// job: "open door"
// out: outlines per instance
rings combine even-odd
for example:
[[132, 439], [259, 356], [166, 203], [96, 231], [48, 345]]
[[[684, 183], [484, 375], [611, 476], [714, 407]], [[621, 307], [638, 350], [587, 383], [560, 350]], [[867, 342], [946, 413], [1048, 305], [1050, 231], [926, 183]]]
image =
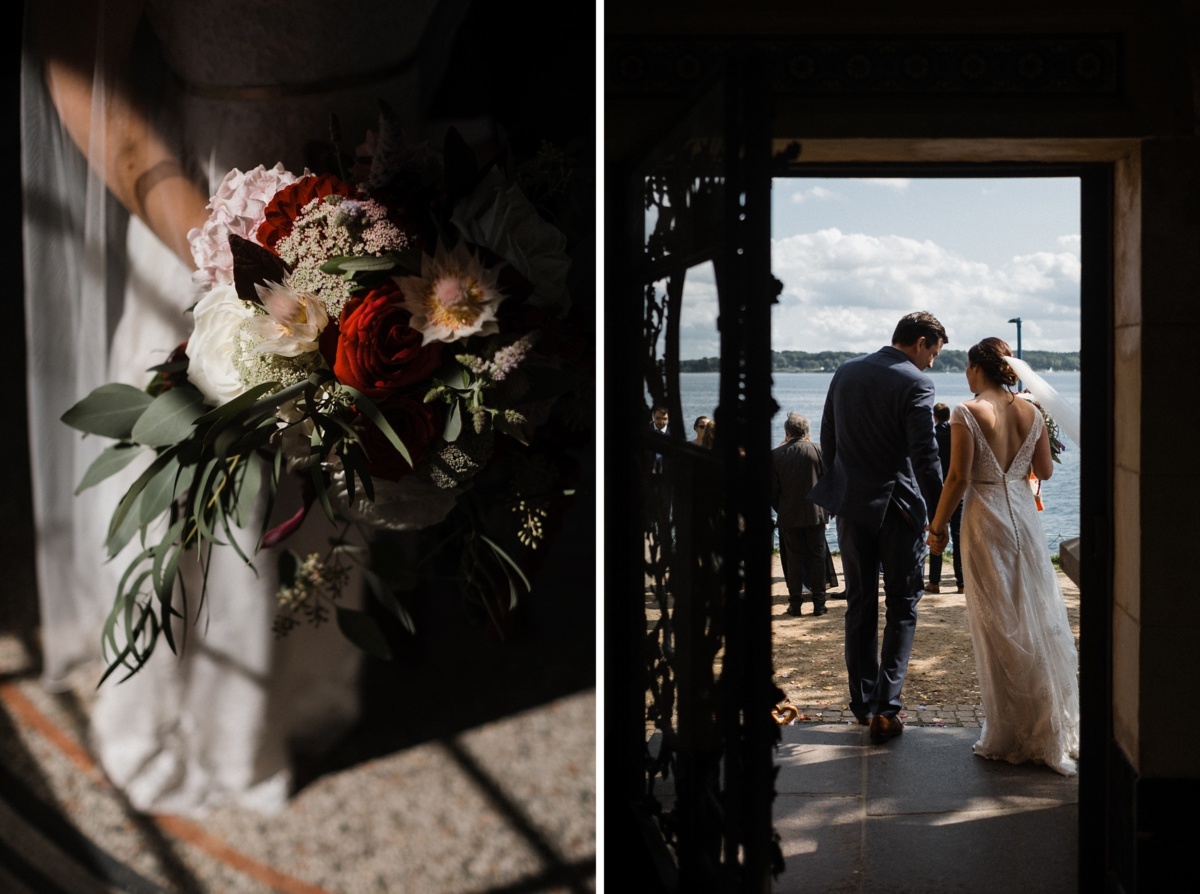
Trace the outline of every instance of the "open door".
[[[770, 308], [780, 288], [770, 273], [771, 112], [769, 98], [749, 59], [728, 63], [661, 138], [609, 176], [607, 340], [607, 402], [609, 418], [606, 549], [614, 561], [606, 592], [607, 778], [610, 848], [641, 858], [647, 875], [666, 891], [768, 891], [783, 862], [771, 818], [774, 784], [773, 752], [779, 733], [770, 711], [781, 695], [772, 682], [770, 603], [771, 520], [769, 502], [771, 396]], [[682, 418], [679, 369], [680, 321], [686, 309], [688, 271], [710, 263], [715, 274], [719, 311], [720, 376], [716, 447], [710, 450], [688, 443], [690, 421]], [[653, 428], [651, 409], [659, 405], [670, 415], [666, 435]]]

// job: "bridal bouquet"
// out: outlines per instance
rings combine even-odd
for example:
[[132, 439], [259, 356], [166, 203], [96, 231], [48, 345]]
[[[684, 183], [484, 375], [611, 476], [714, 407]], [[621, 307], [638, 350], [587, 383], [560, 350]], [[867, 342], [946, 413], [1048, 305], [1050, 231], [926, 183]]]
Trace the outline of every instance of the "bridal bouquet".
[[[454, 530], [463, 581], [481, 591], [506, 589], [511, 600], [529, 583], [512, 548], [533, 549], [543, 537], [548, 503], [570, 491], [563, 474], [536, 449], [536, 441], [567, 392], [587, 390], [570, 361], [571, 337], [562, 320], [567, 308], [565, 235], [544, 218], [516, 181], [497, 166], [478, 171], [472, 153], [453, 132], [440, 155], [408, 142], [388, 113], [353, 158], [339, 157], [339, 174], [293, 173], [278, 165], [228, 173], [211, 201], [208, 222], [189, 234], [202, 295], [193, 307], [193, 330], [143, 390], [126, 384], [103, 384], [62, 416], [67, 425], [115, 440], [84, 474], [82, 491], [142, 458], [148, 463], [117, 504], [106, 536], [110, 557], [129, 550], [130, 559], [103, 634], [109, 675], [120, 666], [133, 673], [147, 660], [160, 636], [175, 650], [176, 628], [190, 619], [179, 566], [188, 550], [235, 549], [247, 563], [260, 548], [283, 544], [312, 511], [325, 514], [334, 533], [328, 553], [301, 555], [281, 549], [278, 634], [305, 620], [316, 625], [334, 615], [343, 634], [373, 654], [386, 655], [388, 644], [369, 614], [337, 604], [352, 564], [361, 565], [370, 592], [401, 622], [412, 625], [393, 588], [343, 536], [352, 526], [417, 531], [462, 514]], [[302, 476], [303, 504], [290, 518], [273, 518], [271, 508], [285, 475]], [[268, 506], [250, 543], [242, 528], [262, 499]], [[484, 518], [501, 521], [485, 531]]]
[[1040, 413], [1043, 419], [1047, 433], [1050, 447], [1052, 460], [1056, 463], [1061, 463], [1060, 456], [1066, 448], [1061, 438], [1060, 430], [1058, 425], [1050, 414], [1029, 391], [1017, 392], [1017, 396], [1032, 404]]

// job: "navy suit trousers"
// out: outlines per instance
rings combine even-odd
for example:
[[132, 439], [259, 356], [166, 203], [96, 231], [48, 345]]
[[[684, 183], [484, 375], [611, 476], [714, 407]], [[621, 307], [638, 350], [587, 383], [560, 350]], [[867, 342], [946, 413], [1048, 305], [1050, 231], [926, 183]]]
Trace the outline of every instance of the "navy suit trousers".
[[[845, 656], [849, 679], [851, 711], [861, 720], [871, 715], [895, 716], [901, 706], [900, 696], [914, 639], [918, 603], [923, 593], [923, 566], [926, 547], [923, 536], [893, 503], [887, 509], [882, 528], [858, 524], [839, 516], [837, 520], [838, 539], [842, 556], [847, 608], [845, 619]], [[878, 635], [878, 584], [881, 565], [884, 581], [885, 622], [881, 650]]]

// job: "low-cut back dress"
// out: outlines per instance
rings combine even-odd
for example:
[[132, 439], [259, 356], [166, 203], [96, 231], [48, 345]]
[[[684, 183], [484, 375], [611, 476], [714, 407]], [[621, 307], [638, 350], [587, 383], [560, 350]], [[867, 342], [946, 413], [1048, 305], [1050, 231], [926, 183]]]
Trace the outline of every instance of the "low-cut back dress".
[[952, 423], [966, 426], [974, 442], [974, 456], [965, 497], [961, 529], [967, 608], [985, 717], [975, 753], [983, 757], [1017, 763], [1030, 761], [1047, 765], [1061, 774], [1074, 775], [1079, 746], [1077, 653], [1060, 586], [1052, 566], [1028, 477], [1034, 449], [1045, 424], [1039, 413], [1007, 470], [1002, 469], [973, 414], [963, 405], [957, 405], [952, 413]]

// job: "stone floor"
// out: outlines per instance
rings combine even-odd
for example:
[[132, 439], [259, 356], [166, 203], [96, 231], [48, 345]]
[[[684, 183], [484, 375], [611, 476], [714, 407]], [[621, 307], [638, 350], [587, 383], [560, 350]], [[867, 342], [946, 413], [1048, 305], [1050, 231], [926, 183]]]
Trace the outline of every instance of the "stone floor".
[[780, 894], [846, 894], [965, 892], [995, 894], [1057, 894], [1077, 890], [1077, 777], [1064, 777], [1044, 767], [982, 760], [971, 753], [979, 731], [969, 726], [909, 725], [901, 736], [883, 745], [870, 745], [865, 727], [843, 723], [801, 723], [784, 727], [776, 759], [779, 769], [773, 821], [781, 838], [787, 867], [772, 889]]
[[335, 894], [481, 894], [489, 892], [585, 894], [597, 890], [595, 627], [592, 506], [580, 505], [573, 535], [559, 537], [524, 603], [521, 624], [505, 643], [464, 621], [455, 600], [439, 600], [425, 612], [412, 658], [405, 665], [370, 661], [362, 683], [367, 716], [335, 750], [298, 766], [299, 788], [281, 816], [265, 816], [246, 809], [222, 808], [200, 820], [137, 813], [108, 782], [88, 747], [88, 693], [94, 681], [66, 694], [49, 694], [39, 681], [38, 619], [27, 508], [10, 489], [0, 489], [0, 519], [7, 521], [0, 556], [6, 574], [0, 584], [0, 891], [4, 894]]

